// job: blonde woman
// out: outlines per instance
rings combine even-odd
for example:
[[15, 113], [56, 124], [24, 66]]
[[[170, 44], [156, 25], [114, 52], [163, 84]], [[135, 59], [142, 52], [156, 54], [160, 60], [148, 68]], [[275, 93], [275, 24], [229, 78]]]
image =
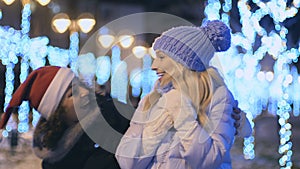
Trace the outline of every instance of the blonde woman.
[[[116, 157], [119, 163], [120, 167], [126, 169], [133, 168], [144, 169], [142, 168], [183, 169], [187, 169], [192, 168], [196, 169], [231, 168], [230, 152], [236, 130], [234, 126], [234, 120], [231, 116], [236, 105], [233, 96], [226, 86], [221, 76], [215, 68], [209, 67], [209, 63], [215, 52], [224, 51], [230, 47], [230, 31], [228, 27], [220, 21], [209, 21], [206, 26], [197, 27], [184, 26], [173, 28], [165, 32], [155, 40], [153, 47], [156, 52], [156, 57], [153, 62], [152, 69], [156, 71], [159, 78], [154, 90], [142, 99], [131, 121], [129, 128], [123, 137], [117, 149]], [[249, 125], [246, 131], [251, 132]]]

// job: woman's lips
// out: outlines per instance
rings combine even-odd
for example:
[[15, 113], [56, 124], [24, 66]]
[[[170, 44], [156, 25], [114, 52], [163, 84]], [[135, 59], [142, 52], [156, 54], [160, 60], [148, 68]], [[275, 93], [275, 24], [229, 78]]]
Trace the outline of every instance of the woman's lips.
[[164, 72], [159, 72], [161, 73], [157, 73], [158, 79], [160, 82], [164, 74]]

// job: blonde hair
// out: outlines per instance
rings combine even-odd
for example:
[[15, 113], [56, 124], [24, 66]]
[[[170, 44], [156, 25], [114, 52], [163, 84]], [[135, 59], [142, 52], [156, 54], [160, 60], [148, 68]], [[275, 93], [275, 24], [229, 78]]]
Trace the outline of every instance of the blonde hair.
[[[224, 80], [216, 69], [212, 67], [207, 68], [205, 71], [199, 72], [193, 71], [189, 69], [174, 61], [175, 64], [178, 71], [172, 75], [173, 79], [172, 82], [174, 87], [182, 92], [191, 99], [193, 105], [198, 115], [198, 119], [199, 123], [203, 126], [207, 124], [208, 118], [206, 112], [208, 105], [209, 105], [214, 92], [218, 87], [225, 85]], [[149, 110], [158, 100], [162, 96], [156, 91], [158, 90], [154, 90], [145, 97], [145, 103], [143, 109], [145, 111]]]

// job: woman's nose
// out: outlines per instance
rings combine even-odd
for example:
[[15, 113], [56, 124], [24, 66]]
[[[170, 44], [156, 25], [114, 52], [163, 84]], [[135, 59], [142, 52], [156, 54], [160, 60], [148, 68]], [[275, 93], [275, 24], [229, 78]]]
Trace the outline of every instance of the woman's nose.
[[152, 65], [151, 64], [151, 69], [155, 71], [158, 69], [157, 64], [156, 58], [155, 60], [154, 58]]

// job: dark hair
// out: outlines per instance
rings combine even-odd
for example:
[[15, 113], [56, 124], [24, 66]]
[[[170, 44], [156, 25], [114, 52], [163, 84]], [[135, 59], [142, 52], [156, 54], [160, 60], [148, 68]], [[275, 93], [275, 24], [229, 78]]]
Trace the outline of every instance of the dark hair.
[[62, 115], [65, 114], [65, 110], [60, 104], [57, 109], [52, 116], [51, 115], [47, 121], [44, 117], [40, 117], [39, 123], [38, 124], [34, 132], [35, 137], [33, 141], [35, 146], [39, 147], [40, 149], [45, 148], [52, 150], [54, 150], [59, 140], [62, 136], [67, 128], [67, 124], [63, 121]]

